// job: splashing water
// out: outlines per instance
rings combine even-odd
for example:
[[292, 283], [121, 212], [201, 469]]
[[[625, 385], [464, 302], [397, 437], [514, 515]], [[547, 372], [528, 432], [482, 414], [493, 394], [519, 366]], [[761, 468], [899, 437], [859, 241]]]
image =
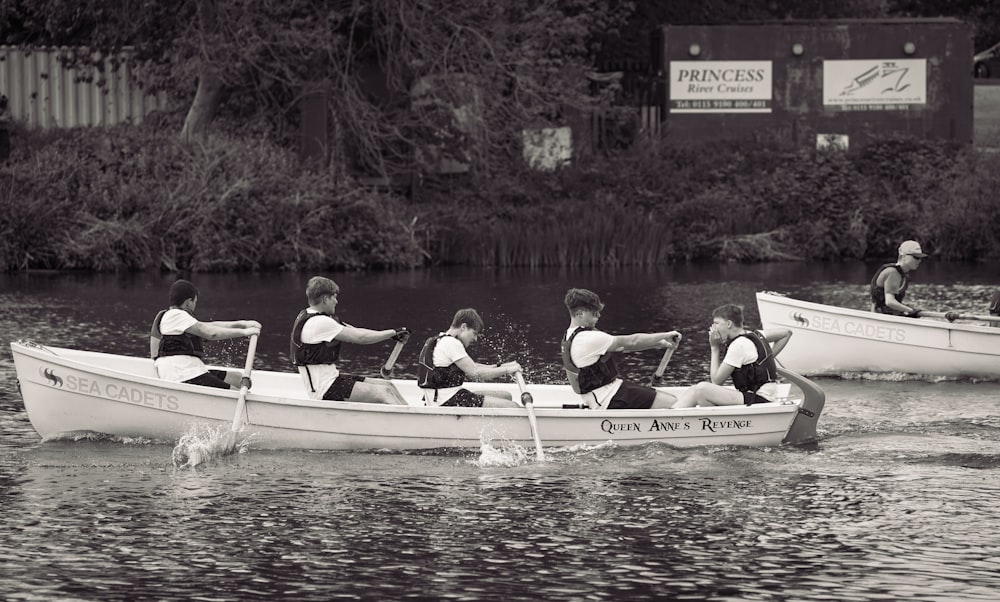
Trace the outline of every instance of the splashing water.
[[483, 363], [518, 361], [524, 363], [531, 355], [530, 346], [527, 339], [528, 325], [522, 323], [502, 312], [495, 312], [489, 314], [484, 334], [476, 344], [481, 357]]
[[500, 467], [507, 468], [519, 466], [533, 461], [533, 457], [530, 457], [526, 449], [516, 444], [503, 445], [499, 448], [495, 447], [489, 442], [484, 441], [481, 446], [479, 457], [471, 463], [480, 468], [493, 468]]
[[894, 382], [921, 381], [935, 383], [961, 380], [961, 377], [957, 377], [937, 375], [927, 375], [896, 372], [865, 372], [845, 371], [838, 374], [839, 377], [844, 380], [858, 380], [871, 381]]
[[230, 443], [232, 435], [230, 428], [224, 425], [212, 426], [201, 424], [196, 424], [180, 437], [172, 453], [172, 460], [175, 467], [180, 468], [189, 467], [193, 468], [201, 464], [226, 455], [234, 451], [238, 453], [245, 453], [251, 441], [250, 435], [235, 444], [235, 450], [230, 450]]
[[480, 468], [492, 468], [499, 467], [510, 468], [533, 462], [535, 459], [533, 455], [529, 455], [529, 450], [503, 437], [496, 437], [494, 433], [488, 432], [489, 429], [484, 429], [480, 434], [480, 455], [471, 463]]

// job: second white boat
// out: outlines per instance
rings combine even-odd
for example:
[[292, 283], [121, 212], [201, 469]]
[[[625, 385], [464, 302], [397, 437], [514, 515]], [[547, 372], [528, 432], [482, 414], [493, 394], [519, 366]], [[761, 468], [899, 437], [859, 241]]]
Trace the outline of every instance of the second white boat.
[[788, 328], [794, 333], [778, 359], [788, 370], [807, 375], [840, 375], [850, 372], [894, 372], [934, 376], [1000, 379], [1000, 328], [982, 324], [953, 322], [930, 318], [909, 318], [807, 302], [768, 292], [757, 292], [756, 298], [763, 328]]

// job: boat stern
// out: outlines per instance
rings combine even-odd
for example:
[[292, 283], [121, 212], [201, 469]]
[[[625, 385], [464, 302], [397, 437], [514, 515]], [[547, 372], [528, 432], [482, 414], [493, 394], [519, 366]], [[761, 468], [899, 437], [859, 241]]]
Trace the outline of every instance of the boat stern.
[[817, 441], [817, 427], [820, 416], [825, 405], [825, 393], [820, 387], [810, 380], [802, 376], [779, 367], [778, 371], [781, 376], [799, 388], [803, 394], [803, 398], [799, 405], [798, 411], [782, 443], [795, 445]]

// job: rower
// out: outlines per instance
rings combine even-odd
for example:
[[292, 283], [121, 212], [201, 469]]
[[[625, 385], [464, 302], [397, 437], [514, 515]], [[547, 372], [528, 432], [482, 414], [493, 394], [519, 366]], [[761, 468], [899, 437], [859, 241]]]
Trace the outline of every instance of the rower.
[[179, 279], [171, 287], [169, 293], [170, 308], [160, 311], [156, 316], [150, 329], [150, 355], [154, 362], [158, 376], [164, 380], [226, 389], [231, 388], [238, 389], [243, 375], [240, 370], [208, 370], [203, 361], [202, 339], [220, 340], [259, 335], [262, 324], [253, 320], [201, 322], [194, 315], [198, 299], [198, 290], [189, 280]]
[[922, 250], [918, 242], [911, 240], [906, 240], [899, 246], [897, 262], [890, 264], [886, 264], [880, 267], [871, 280], [870, 292], [872, 311], [885, 314], [912, 317], [919, 317], [921, 311], [912, 305], [903, 303], [909, 282], [909, 273], [917, 269], [922, 261], [927, 255]]

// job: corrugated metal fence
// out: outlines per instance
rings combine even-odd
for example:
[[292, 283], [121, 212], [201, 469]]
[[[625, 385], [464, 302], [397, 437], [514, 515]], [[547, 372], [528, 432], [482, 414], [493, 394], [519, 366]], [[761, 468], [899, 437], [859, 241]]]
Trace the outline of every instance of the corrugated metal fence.
[[115, 67], [108, 57], [99, 61], [103, 69], [99, 69], [93, 64], [66, 69], [59, 57], [74, 50], [66, 47], [52, 48], [24, 48], [0, 45], [0, 94], [7, 95], [9, 117], [30, 127], [47, 129], [86, 126], [109, 126], [121, 123], [139, 123], [150, 111], [166, 108], [166, 94], [149, 95], [136, 85], [126, 63]]
[[587, 135], [593, 151], [602, 151], [625, 148], [641, 140], [653, 139], [659, 136], [664, 116], [662, 93], [662, 86], [657, 78], [650, 73], [650, 63], [634, 62], [606, 62], [599, 65], [599, 73], [606, 75], [617, 74], [621, 89], [617, 101], [619, 107], [631, 107], [636, 111], [631, 123], [624, 123], [621, 118], [609, 119], [607, 114], [600, 111], [593, 112], [590, 116]]

